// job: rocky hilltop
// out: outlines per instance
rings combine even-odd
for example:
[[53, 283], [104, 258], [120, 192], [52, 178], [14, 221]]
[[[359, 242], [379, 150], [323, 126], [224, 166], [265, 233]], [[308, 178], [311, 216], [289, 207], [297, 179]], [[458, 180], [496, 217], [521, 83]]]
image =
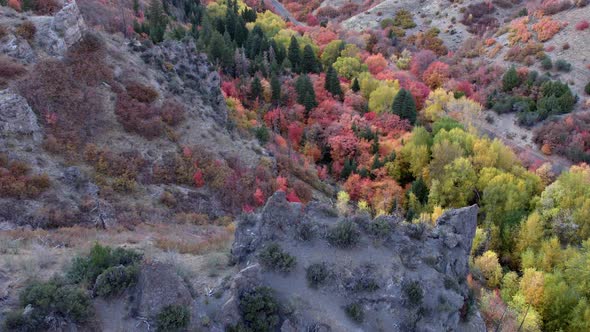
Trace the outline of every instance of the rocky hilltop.
[[[256, 288], [269, 287], [280, 304], [276, 324], [281, 326], [281, 331], [351, 331], [355, 330], [390, 331], [486, 331], [483, 322], [474, 306], [466, 282], [469, 255], [475, 233], [478, 207], [472, 206], [448, 211], [439, 218], [436, 226], [431, 228], [422, 224], [410, 224], [395, 216], [381, 216], [371, 220], [366, 214], [340, 218], [330, 206], [313, 203], [305, 207], [295, 203], [288, 203], [283, 192], [278, 192], [270, 198], [260, 214], [243, 216], [238, 225], [232, 251], [233, 260], [243, 269], [234, 280], [232, 286], [233, 297], [224, 305], [223, 316], [227, 324], [244, 306], [239, 303]], [[250, 316], [241, 321], [246, 325], [257, 324]]]

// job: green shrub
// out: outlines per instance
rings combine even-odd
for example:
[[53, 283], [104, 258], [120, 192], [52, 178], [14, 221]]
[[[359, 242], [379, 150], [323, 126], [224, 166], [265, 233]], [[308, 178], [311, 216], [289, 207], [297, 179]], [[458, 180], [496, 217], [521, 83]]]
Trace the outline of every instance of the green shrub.
[[315, 235], [313, 224], [308, 222], [305, 222], [298, 225], [297, 230], [298, 236], [300, 240], [305, 241], [309, 241], [313, 239]]
[[551, 58], [548, 56], [547, 56], [542, 60], [541, 65], [543, 69], [548, 70], [552, 69], [553, 65]]
[[348, 317], [353, 321], [357, 323], [362, 323], [364, 319], [364, 311], [362, 307], [359, 303], [351, 303], [345, 307], [345, 312]]
[[260, 144], [264, 145], [268, 142], [270, 135], [268, 130], [266, 126], [261, 126], [256, 128], [255, 127], [254, 131], [256, 138], [259, 140]]
[[132, 250], [121, 248], [112, 249], [111, 247], [102, 246], [97, 243], [93, 247], [88, 255], [89, 256], [75, 258], [71, 267], [67, 273], [67, 277], [72, 283], [86, 282], [90, 285], [94, 285], [97, 277], [110, 267], [122, 265], [127, 266], [133, 265], [141, 261], [142, 255]]
[[279, 323], [279, 306], [274, 297], [273, 290], [268, 287], [255, 287], [255, 288], [242, 292], [239, 301], [239, 307], [244, 323], [249, 330], [263, 332], [274, 331]]
[[354, 222], [350, 221], [344, 221], [333, 227], [329, 230], [327, 238], [330, 244], [340, 248], [350, 248], [355, 246], [359, 242], [360, 238], [360, 233], [357, 226]]
[[330, 276], [330, 271], [325, 263], [314, 263], [307, 267], [306, 272], [306, 277], [309, 287], [316, 288], [322, 285], [327, 281]]
[[586, 94], [590, 95], [590, 82], [585, 86], [585, 90]]
[[559, 71], [566, 72], [570, 72], [571, 70], [571, 64], [568, 62], [562, 59], [560, 59], [555, 62], [555, 68]]
[[382, 239], [387, 237], [390, 233], [392, 229], [391, 225], [388, 219], [386, 218], [377, 218], [377, 219], [367, 224], [367, 233], [376, 238]]
[[124, 290], [136, 283], [138, 276], [139, 270], [136, 265], [126, 266], [118, 265], [107, 269], [97, 277], [94, 287], [94, 293], [99, 296], [107, 296], [118, 295]]
[[[20, 309], [8, 313], [3, 325], [4, 329], [8, 331], [39, 331], [46, 330], [50, 328], [46, 319], [49, 316], [55, 316], [78, 323], [87, 322], [93, 313], [90, 298], [85, 291], [74, 285], [66, 285], [61, 281], [56, 279], [46, 282], [34, 282], [29, 284], [20, 294]], [[25, 317], [22, 309], [29, 305], [33, 306], [33, 311]]]
[[181, 331], [185, 329], [188, 325], [190, 320], [190, 313], [188, 309], [182, 306], [176, 305], [170, 305], [163, 308], [156, 318], [157, 331], [168, 332], [177, 331]]
[[423, 295], [423, 291], [418, 281], [412, 281], [403, 284], [402, 289], [407, 298], [408, 302], [411, 306], [415, 307], [421, 304], [422, 303]]
[[296, 263], [296, 259], [292, 256], [285, 252], [277, 243], [272, 243], [268, 245], [260, 252], [258, 256], [262, 265], [273, 270], [281, 272], [289, 272], [295, 267]]
[[416, 23], [413, 20], [411, 12], [407, 10], [402, 9], [397, 12], [394, 19], [394, 25], [397, 26], [401, 27], [405, 29], [410, 29], [416, 27]]

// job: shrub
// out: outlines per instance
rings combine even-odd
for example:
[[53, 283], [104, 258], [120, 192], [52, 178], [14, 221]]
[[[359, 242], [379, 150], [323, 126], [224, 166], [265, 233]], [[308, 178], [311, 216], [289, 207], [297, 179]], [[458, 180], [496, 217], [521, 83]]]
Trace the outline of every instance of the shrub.
[[326, 263], [314, 263], [307, 267], [306, 272], [306, 276], [307, 282], [309, 287], [316, 288], [320, 286], [325, 284], [325, 283], [330, 277], [330, 272]]
[[378, 218], [373, 221], [368, 223], [366, 227], [367, 227], [367, 233], [376, 238], [386, 238], [389, 234], [390, 233], [392, 228], [390, 223], [388, 219], [386, 218]]
[[533, 24], [532, 28], [537, 34], [539, 41], [544, 42], [550, 39], [561, 30], [561, 24], [547, 16], [544, 16], [538, 23]]
[[360, 240], [360, 233], [357, 226], [354, 222], [350, 221], [344, 221], [333, 227], [328, 231], [327, 238], [330, 244], [340, 248], [350, 248], [355, 246]]
[[185, 113], [185, 109], [182, 103], [172, 100], [166, 100], [160, 109], [160, 115], [163, 121], [167, 124], [171, 126], [175, 126], [184, 120]]
[[119, 121], [127, 131], [136, 133], [149, 139], [157, 137], [161, 135], [163, 130], [163, 124], [158, 111], [155, 107], [144, 103], [126, 94], [120, 94], [118, 98], [115, 112]]
[[8, 36], [8, 30], [4, 25], [0, 24], [0, 39], [4, 38], [7, 34]]
[[119, 265], [119, 266], [110, 267], [98, 276], [94, 285], [94, 293], [99, 296], [107, 296], [118, 295], [124, 290], [136, 283], [139, 271], [136, 265], [126, 266]]
[[546, 70], [551, 70], [553, 66], [553, 64], [551, 58], [548, 56], [547, 56], [542, 60], [541, 64], [542, 68]]
[[555, 68], [559, 71], [566, 72], [570, 72], [571, 70], [571, 64], [568, 62], [562, 59], [560, 59], [555, 62]]
[[3, 168], [7, 170], [0, 172], [0, 197], [29, 198], [35, 198], [50, 187], [50, 179], [46, 174], [36, 175], [30, 175], [30, 167], [22, 161], [8, 161], [8, 158], [4, 155], [0, 153], [0, 168]]
[[140, 102], [145, 103], [151, 103], [157, 99], [159, 95], [157, 91], [152, 87], [136, 82], [130, 82], [126, 87], [127, 94], [132, 98]]
[[410, 281], [412, 282], [407, 282], [403, 284], [402, 289], [407, 299], [409, 306], [416, 307], [422, 303], [423, 295], [423, 291], [418, 281]]
[[416, 23], [413, 20], [411, 12], [407, 10], [402, 9], [397, 12], [393, 20], [393, 25], [401, 27], [404, 29], [410, 29], [416, 27]]
[[67, 278], [73, 283], [86, 282], [90, 285], [94, 285], [97, 277], [111, 267], [122, 265], [123, 266], [131, 266], [140, 262], [142, 258], [142, 255], [132, 250], [121, 248], [112, 249], [111, 247], [102, 246], [97, 243], [93, 247], [88, 255], [75, 258], [73, 261], [72, 265], [67, 273]]
[[14, 61], [10, 58], [6, 56], [0, 56], [0, 84], [2, 81], [2, 79], [11, 79], [20, 76], [26, 72], [26, 70], [24, 66]]
[[576, 24], [575, 28], [577, 29], [575, 30], [581, 31], [585, 30], [590, 27], [590, 23], [586, 20], [583, 20]]
[[590, 81], [587, 85], [586, 83], [585, 89], [584, 89], [586, 93], [586, 94], [590, 95]]
[[256, 137], [259, 141], [261, 145], [265, 145], [268, 142], [270, 134], [266, 126], [263, 125], [254, 129], [254, 132]]
[[274, 331], [279, 323], [279, 306], [274, 296], [273, 290], [268, 287], [256, 287], [251, 289], [243, 291], [239, 298], [239, 307], [244, 323], [249, 330], [264, 332]]
[[271, 269], [275, 271], [284, 272], [289, 272], [295, 267], [296, 263], [295, 257], [290, 255], [283, 250], [277, 243], [271, 243], [264, 248], [259, 254], [259, 258], [262, 264], [266, 267]]
[[157, 315], [156, 319], [156, 323], [157, 331], [168, 332], [179, 331], [183, 330], [188, 326], [190, 319], [190, 313], [188, 309], [182, 306], [176, 305], [170, 305], [163, 308], [161, 312]]
[[[51, 327], [51, 320], [45, 318], [50, 316], [57, 317], [79, 323], [87, 322], [92, 315], [92, 308], [89, 296], [81, 289], [74, 285], [69, 285], [65, 284], [59, 280], [55, 279], [47, 282], [34, 282], [26, 286], [20, 295], [20, 304], [21, 308], [8, 314], [3, 326], [8, 331], [34, 331], [49, 330]], [[33, 306], [34, 309], [30, 315], [24, 318], [22, 309], [29, 305]]]
[[359, 303], [351, 303], [345, 307], [345, 312], [348, 317], [353, 321], [357, 323], [362, 323], [364, 319], [364, 311], [362, 307]]
[[32, 41], [35, 36], [36, 32], [36, 26], [30, 21], [26, 21], [24, 22], [18, 26], [15, 32], [17, 35], [29, 41]]

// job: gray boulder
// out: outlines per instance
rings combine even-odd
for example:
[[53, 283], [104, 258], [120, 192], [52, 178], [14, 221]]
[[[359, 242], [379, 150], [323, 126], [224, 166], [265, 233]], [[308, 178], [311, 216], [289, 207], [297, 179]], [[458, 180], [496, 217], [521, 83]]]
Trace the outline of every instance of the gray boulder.
[[154, 317], [165, 307], [171, 305], [178, 305], [190, 307], [192, 303], [192, 298], [189, 290], [182, 278], [177, 273], [173, 266], [161, 263], [145, 263], [141, 268], [134, 296], [134, 310], [138, 316], [150, 319]]

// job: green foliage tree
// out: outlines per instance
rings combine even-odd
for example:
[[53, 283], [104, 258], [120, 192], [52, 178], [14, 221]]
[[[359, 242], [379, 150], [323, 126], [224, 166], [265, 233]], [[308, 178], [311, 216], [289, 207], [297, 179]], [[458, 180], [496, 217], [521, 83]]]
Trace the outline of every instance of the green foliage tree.
[[395, 97], [393, 101], [392, 108], [392, 113], [397, 114], [400, 118], [409, 120], [410, 124], [414, 124], [417, 116], [416, 105], [413, 97], [409, 91], [402, 88]]

